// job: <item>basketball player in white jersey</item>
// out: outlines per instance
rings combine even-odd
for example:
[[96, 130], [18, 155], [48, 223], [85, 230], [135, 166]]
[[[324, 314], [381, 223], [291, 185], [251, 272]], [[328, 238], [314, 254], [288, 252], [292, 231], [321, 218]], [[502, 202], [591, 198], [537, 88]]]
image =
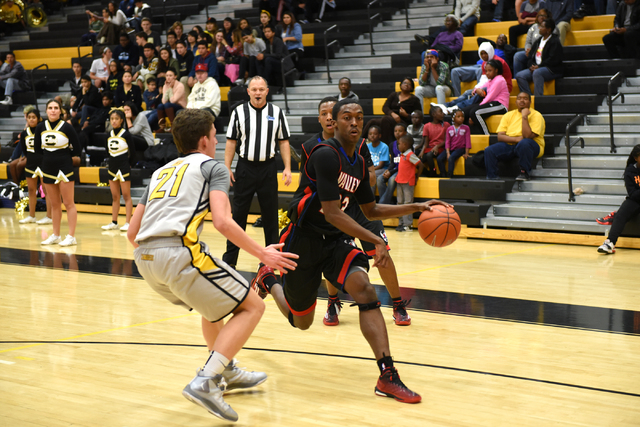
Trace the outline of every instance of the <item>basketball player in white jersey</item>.
[[[262, 247], [248, 236], [232, 218], [228, 195], [229, 173], [225, 165], [214, 160], [217, 141], [213, 116], [204, 110], [186, 109], [178, 115], [172, 125], [172, 132], [176, 146], [185, 156], [168, 163], [155, 172], [133, 215], [127, 235], [135, 248], [134, 255], [140, 273], [153, 289], [174, 304], [198, 311], [203, 317], [203, 334], [212, 351], [206, 363], [182, 392], [185, 397], [223, 419], [237, 421], [238, 415], [222, 398], [225, 389], [252, 387], [266, 381], [266, 374], [259, 372], [247, 372], [238, 368], [232, 359], [248, 339], [264, 312], [264, 304], [243, 277], [221, 260], [209, 254], [208, 246], [198, 240], [205, 216], [210, 212], [213, 224], [227, 239], [268, 265], [284, 272], [295, 269], [297, 255], [278, 251], [283, 245], [279, 244]], [[232, 317], [223, 325], [222, 319], [232, 313]]]

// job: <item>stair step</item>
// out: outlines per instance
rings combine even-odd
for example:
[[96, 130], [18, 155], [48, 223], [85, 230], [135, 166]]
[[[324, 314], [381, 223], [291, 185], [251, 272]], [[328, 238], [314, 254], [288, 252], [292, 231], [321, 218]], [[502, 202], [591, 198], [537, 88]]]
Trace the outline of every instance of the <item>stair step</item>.
[[[606, 155], [619, 155], [628, 156], [632, 150], [632, 146], [617, 146], [617, 154], [610, 154], [610, 147], [608, 139], [606, 141], [606, 145], [600, 146], [587, 146], [585, 143], [585, 148], [583, 149], [578, 145], [571, 148], [572, 160], [574, 155], [595, 155], [599, 156]], [[556, 156], [566, 156], [566, 148], [563, 142], [560, 143], [562, 144], [554, 149]], [[615, 140], [617, 145], [618, 140]]]
[[[582, 169], [572, 169], [572, 176], [574, 179], [579, 178], [588, 178], [611, 179], [620, 179], [622, 176], [622, 171], [618, 170], [604, 170]], [[567, 178], [567, 169], [543, 169], [541, 168], [532, 170], [530, 175], [535, 178], [560, 178], [558, 177]]]
[[[609, 124], [606, 125], [582, 125], [577, 127], [578, 133], [609, 133]], [[614, 125], [614, 132], [619, 133], [640, 133], [640, 125]]]
[[[640, 115], [634, 114], [622, 114], [618, 113], [613, 116], [613, 120], [614, 126], [620, 124], [637, 124], [640, 120]], [[598, 125], [603, 124], [607, 125], [610, 123], [608, 114], [606, 115], [587, 115], [586, 120], [587, 125]]]
[[[627, 159], [622, 156], [572, 156], [571, 160], [572, 168], [591, 169], [619, 169], [621, 174], [626, 166]], [[557, 156], [559, 157], [554, 157], [542, 158], [542, 162], [543, 168], [567, 168], [567, 161], [566, 157]]]
[[599, 225], [594, 221], [580, 221], [549, 219], [542, 220], [535, 218], [517, 218], [497, 216], [487, 217], [481, 220], [482, 224], [491, 227], [518, 228], [522, 229], [545, 230], [581, 232], [586, 232], [604, 235], [609, 229], [609, 227]]
[[[627, 192], [620, 175], [619, 180], [603, 180], [594, 180], [578, 179], [572, 180], [573, 189], [582, 188], [585, 194], [597, 194], [620, 195], [626, 196]], [[522, 192], [562, 193], [568, 194], [568, 180], [553, 180], [535, 179], [528, 181], [523, 181], [518, 183], [518, 190]]]
[[559, 204], [547, 205], [539, 203], [508, 203], [510, 204], [493, 205], [493, 212], [495, 216], [506, 217], [512, 217], [550, 219], [582, 221], [593, 221], [595, 224], [595, 218], [601, 217], [614, 210], [617, 210], [618, 206], [587, 205], [581, 206], [573, 204]]
[[[508, 202], [534, 202], [554, 204], [561, 203], [566, 203], [568, 200], [568, 194], [552, 193], [546, 194], [542, 193], [524, 192], [516, 192], [512, 193], [508, 193], [506, 196]], [[576, 204], [619, 206], [624, 200], [626, 196], [618, 195], [603, 195], [589, 194], [588, 193], [576, 197], [575, 205]]]

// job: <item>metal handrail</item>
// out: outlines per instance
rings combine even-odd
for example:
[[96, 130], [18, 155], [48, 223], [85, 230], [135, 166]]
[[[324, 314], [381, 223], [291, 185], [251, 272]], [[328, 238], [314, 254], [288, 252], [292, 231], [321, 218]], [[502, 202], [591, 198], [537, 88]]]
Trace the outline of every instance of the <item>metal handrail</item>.
[[[41, 68], [46, 68], [47, 72], [49, 71], [49, 66], [45, 63], [43, 63], [29, 71], [30, 75], [30, 79], [31, 83], [32, 91], [34, 98], [34, 102], [37, 108], [37, 99], [35, 87], [35, 81], [33, 78], [33, 72]], [[47, 76], [45, 74], [45, 80]]]
[[380, 17], [380, 13], [378, 13], [373, 16], [371, 16], [371, 6], [378, 2], [380, 0], [374, 0], [368, 4], [367, 7], [368, 18], [369, 26], [369, 31], [370, 43], [371, 55], [375, 55], [375, 51], [373, 45], [373, 39], [372, 35], [373, 31], [372, 26], [372, 20], [377, 18]]
[[93, 58], [93, 54], [92, 51], [89, 53], [83, 56], [81, 54], [81, 47], [85, 47], [84, 46], [80, 44], [77, 46], [78, 58], [81, 59], [85, 57], [88, 57], [90, 54]]
[[288, 115], [290, 112], [288, 105], [288, 101], [286, 87], [286, 76], [287, 76], [292, 73], [297, 71], [295, 67], [285, 73], [284, 70], [284, 61], [289, 58], [293, 56], [297, 57], [297, 53], [294, 52], [281, 59], [281, 70], [282, 76], [283, 92], [285, 99], [285, 110]]
[[621, 98], [621, 103], [625, 103], [625, 98], [623, 93], [618, 92], [615, 96], [612, 96], [612, 91], [613, 83], [619, 78], [625, 78], [623, 72], [619, 72], [610, 78], [608, 85], [608, 89], [607, 102], [609, 109], [609, 117], [610, 139], [610, 144], [611, 146], [610, 153], [618, 153], [614, 142], [613, 121], [613, 103], [617, 98]]
[[323, 34], [325, 47], [325, 61], [327, 69], [328, 79], [328, 83], [331, 84], [332, 80], [330, 74], [329, 54], [329, 50], [328, 48], [333, 45], [338, 43], [338, 41], [334, 39], [331, 43], [327, 44], [327, 33], [335, 29], [339, 31], [337, 24], [332, 26], [325, 30]]
[[570, 141], [570, 132], [571, 128], [584, 119], [585, 115], [583, 114], [578, 114], [567, 124], [565, 132], [565, 142], [567, 158], [568, 177], [569, 197], [569, 202], [575, 202], [575, 195], [573, 191], [572, 182], [571, 150], [572, 147], [578, 143], [580, 143], [583, 150], [585, 143], [583, 138], [581, 136], [573, 141]]
[[405, 0], [405, 11], [406, 25], [406, 29], [410, 29], [411, 28], [409, 22], [409, 16], [408, 12], [409, 6], [409, 0]]

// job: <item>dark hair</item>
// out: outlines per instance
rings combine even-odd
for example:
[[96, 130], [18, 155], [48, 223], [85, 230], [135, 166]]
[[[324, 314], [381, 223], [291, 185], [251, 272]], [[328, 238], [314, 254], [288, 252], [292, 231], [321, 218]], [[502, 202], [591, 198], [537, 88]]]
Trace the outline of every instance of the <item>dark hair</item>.
[[119, 61], [117, 60], [112, 60], [109, 64], [109, 68], [112, 63], [116, 65], [116, 75], [120, 73], [122, 71], [122, 67]]
[[165, 73], [170, 72], [171, 72], [175, 75], [177, 76], [178, 74], [174, 67], [168, 67], [165, 71]]
[[368, 132], [369, 131], [373, 130], [371, 129], [376, 129], [379, 134], [381, 135], [382, 133], [381, 128], [377, 125], [373, 125], [369, 126]]
[[551, 18], [548, 18], [543, 21], [543, 22], [546, 28], [550, 30], [552, 32], [555, 30], [556, 26], [556, 25], [555, 21]]
[[[224, 18], [224, 19], [222, 28], [225, 34], [230, 33], [235, 29], [235, 26], [232, 18], [228, 17]], [[231, 25], [230, 29], [227, 31], [224, 27], [224, 22], [229, 22]]]
[[347, 80], [350, 86], [352, 83], [350, 79], [351, 78], [345, 77], [341, 77], [339, 80], [339, 82], [343, 80]]
[[29, 115], [30, 114], [35, 114], [37, 118], [37, 119], [39, 123], [42, 119], [42, 118], [38, 109], [33, 109], [27, 113], [27, 118]]
[[269, 24], [264, 25], [263, 30], [264, 33], [264, 30], [269, 29], [274, 33], [275, 33], [275, 29], [273, 25], [269, 23]]
[[80, 80], [83, 81], [81, 80], [90, 81], [91, 83], [91, 79], [89, 75], [85, 74], [81, 76]]
[[413, 147], [413, 145], [414, 141], [412, 136], [407, 134], [405, 134], [398, 139], [398, 144], [402, 142], [408, 143], [409, 147]]
[[248, 20], [245, 18], [240, 18], [238, 22], [238, 28], [240, 27], [240, 23], [243, 21], [246, 21], [247, 25], [246, 29], [252, 29], [252, 27]]
[[146, 21], [150, 23], [152, 23], [151, 19], [147, 17], [145, 17], [141, 19], [141, 23]]
[[147, 85], [153, 83], [153, 84], [157, 84], [157, 79], [153, 76], [149, 76], [148, 78], [147, 76], [146, 83]]
[[249, 36], [247, 35], [252, 35], [252, 30], [246, 29], [244, 30], [242, 30], [242, 37]]
[[191, 31], [186, 34], [189, 36], [191, 36], [197, 40], [197, 39], [199, 35], [200, 34], [196, 31], [192, 31], [194, 30]]
[[289, 31], [289, 30], [293, 31], [293, 29], [296, 23], [296, 19], [293, 13], [289, 11], [284, 11], [282, 15], [283, 18], [286, 14], [287, 15], [291, 17], [291, 21], [289, 25], [284, 24], [284, 20], [281, 20], [281, 26], [284, 32], [285, 31]]
[[175, 32], [176, 31], [171, 30], [167, 33], [167, 37], [171, 35], [177, 38], [177, 36]]
[[466, 115], [464, 110], [460, 109], [456, 110], [455, 110], [452, 116], [453, 117], [455, 117], [458, 113], [462, 113], [464, 119], [465, 117], [466, 119]]
[[176, 117], [172, 124], [171, 132], [173, 136], [174, 142], [179, 152], [185, 154], [197, 150], [200, 139], [204, 136], [209, 136], [214, 123], [214, 116], [205, 110], [195, 109], [184, 109]]
[[165, 51], [169, 54], [169, 61], [171, 60], [172, 56], [171, 50], [170, 48], [165, 46], [160, 49], [160, 52]]
[[197, 29], [197, 33], [200, 34], [204, 32], [204, 31], [201, 26], [197, 25], [196, 25], [192, 28], [196, 28]]
[[492, 59], [488, 61], [485, 66], [488, 65], [497, 70], [498, 75], [502, 75], [503, 73], [503, 67], [502, 63], [498, 60], [494, 59]]
[[202, 36], [202, 40], [206, 41], [208, 45], [212, 44], [213, 43], [213, 39], [211, 35], [207, 33], [204, 33]]
[[137, 117], [140, 112], [136, 104], [131, 101], [127, 101], [126, 103], [125, 101], [124, 107], [129, 107], [134, 118]]
[[133, 76], [133, 72], [129, 70], [124, 70], [126, 71], [123, 71], [122, 75], [127, 74], [127, 73], [131, 75], [132, 76]]
[[152, 43], [146, 43], [143, 47], [143, 49], [150, 49], [154, 51], [155, 53], [155, 45]]
[[394, 131], [396, 127], [402, 127], [405, 131], [405, 133], [407, 129], [407, 125], [403, 122], [399, 122], [401, 123], [396, 123], [394, 126]]
[[[45, 111], [51, 103], [56, 103], [59, 107], [60, 111], [60, 115], [59, 119], [61, 119], [64, 113], [63, 112], [63, 107], [61, 103], [54, 99], [50, 99], [46, 104]], [[48, 116], [47, 117], [48, 119]]]
[[141, 31], [139, 32], [135, 33], [136, 37], [144, 38], [146, 41], [147, 37], [146, 33], [145, 33]]
[[9, 51], [5, 53], [4, 56], [6, 60], [6, 56], [8, 55], [12, 55], [15, 59], [15, 53], [13, 51]]
[[187, 42], [181, 40], [177, 40], [176, 43], [176, 45], [180, 44], [186, 47], [187, 46]]
[[209, 43], [203, 38], [198, 41], [197, 40], [196, 46], [204, 45], [204, 46], [208, 48]]
[[416, 113], [423, 117], [424, 115], [422, 110], [417, 109], [415, 110], [410, 114], [412, 114]]
[[[125, 115], [123, 111], [118, 109], [115, 109], [111, 111], [110, 110], [109, 117], [114, 114], [118, 115], [122, 121], [123, 122], [122, 126], [125, 127], [126, 125]], [[133, 115], [133, 112], [132, 113]]]
[[404, 77], [401, 81], [401, 85], [405, 80], [409, 80], [409, 81], [411, 85], [411, 89], [412, 91], [415, 90], [415, 84], [413, 80], [413, 78], [409, 77]]
[[631, 165], [636, 162], [636, 157], [640, 156], [640, 144], [634, 146], [627, 161], [626, 167], [627, 165], [627, 167]]
[[318, 105], [318, 111], [320, 111], [321, 105], [325, 103], [332, 102], [337, 103], [338, 101], [338, 99], [330, 96], [331, 97], [326, 97], [321, 100]]
[[429, 113], [433, 118], [433, 114], [437, 111], [442, 111], [442, 108], [440, 106], [436, 105], [432, 105], [430, 109], [430, 113]]
[[113, 101], [114, 97], [113, 93], [109, 91], [106, 91], [102, 93], [101, 99], [107, 98], [112, 101]]
[[332, 113], [333, 120], [337, 120], [338, 115], [342, 107], [345, 105], [355, 104], [361, 107], [361, 104], [356, 100], [346, 98], [340, 101], [339, 101], [333, 106]]

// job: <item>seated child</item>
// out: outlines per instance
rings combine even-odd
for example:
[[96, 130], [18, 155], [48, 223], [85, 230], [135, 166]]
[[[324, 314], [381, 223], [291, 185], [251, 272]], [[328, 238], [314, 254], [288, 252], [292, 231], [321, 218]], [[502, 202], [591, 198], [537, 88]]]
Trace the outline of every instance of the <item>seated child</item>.
[[423, 112], [420, 110], [416, 110], [411, 113], [411, 120], [412, 124], [407, 127], [407, 133], [413, 137], [414, 141], [413, 148], [414, 152], [421, 146], [422, 140], [422, 135], [424, 127], [423, 120]]
[[[413, 138], [408, 135], [404, 135], [398, 139], [397, 144], [398, 149], [401, 153], [396, 179], [397, 187], [397, 205], [413, 203], [415, 185], [418, 177], [422, 171], [422, 163], [412, 150]], [[399, 232], [412, 231], [413, 214], [408, 214], [399, 218], [399, 225], [395, 230]]]
[[427, 170], [430, 171], [429, 176], [436, 176], [435, 160], [439, 154], [444, 151], [445, 137], [445, 133], [450, 124], [444, 121], [444, 114], [442, 110], [439, 106], [432, 106], [430, 112], [432, 121], [424, 126], [422, 142], [418, 152], [418, 157], [420, 157]]
[[[459, 110], [454, 113], [453, 120], [453, 125], [446, 130], [445, 149], [437, 158], [437, 161], [441, 176], [452, 178], [454, 173], [455, 163], [462, 156], [466, 160], [469, 156], [469, 149], [471, 148], [470, 131], [469, 127], [464, 124], [465, 116], [463, 110]], [[448, 160], [448, 175], [445, 175], [445, 159]]]
[[377, 185], [380, 198], [378, 204], [391, 204], [393, 193], [396, 187], [396, 176], [398, 172], [398, 165], [400, 161], [401, 152], [398, 150], [397, 142], [402, 136], [407, 135], [406, 126], [402, 122], [395, 125], [394, 130], [394, 135], [396, 139], [391, 146], [390, 155], [390, 163], [384, 173], [377, 178]]
[[[368, 133], [367, 146], [370, 152], [376, 175], [376, 181], [384, 173], [388, 166], [390, 160], [388, 144], [381, 142], [381, 131], [379, 127], [373, 124], [369, 129]], [[375, 195], [375, 186], [372, 189]]]

